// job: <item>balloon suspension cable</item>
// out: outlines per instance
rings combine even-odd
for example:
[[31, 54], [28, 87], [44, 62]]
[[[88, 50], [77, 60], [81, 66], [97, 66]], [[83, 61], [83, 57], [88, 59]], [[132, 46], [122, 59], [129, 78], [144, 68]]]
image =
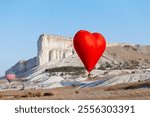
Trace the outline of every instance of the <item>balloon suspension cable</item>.
[[92, 77], [91, 76], [90, 71], [88, 74], [88, 78]]

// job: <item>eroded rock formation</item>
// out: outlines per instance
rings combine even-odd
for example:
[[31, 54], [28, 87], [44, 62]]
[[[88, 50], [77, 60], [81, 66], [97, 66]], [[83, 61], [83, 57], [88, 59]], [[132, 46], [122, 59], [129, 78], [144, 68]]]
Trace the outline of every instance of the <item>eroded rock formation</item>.
[[22, 60], [20, 61], [13, 66], [9, 69], [6, 71], [6, 73], [9, 72], [13, 71], [14, 73], [19, 74], [20, 74], [34, 67], [36, 67], [36, 63], [37, 59], [35, 56], [34, 58], [27, 60], [28, 61]]
[[38, 66], [36, 67], [41, 66], [47, 63], [48, 62], [55, 60], [60, 60], [67, 57], [72, 55], [74, 53], [72, 43], [72, 39], [68, 37], [58, 36], [54, 35], [42, 34], [39, 38], [37, 44], [37, 57], [31, 58], [33, 59], [26, 60], [22, 60], [17, 63], [5, 72], [13, 71], [17, 74], [19, 74], [28, 70], [32, 68]]
[[37, 60], [37, 66], [40, 66], [50, 61], [55, 60], [60, 60], [69, 56], [73, 54], [72, 43], [72, 39], [67, 37], [66, 37], [51, 35], [44, 34], [40, 36], [38, 42], [37, 46], [38, 44]]

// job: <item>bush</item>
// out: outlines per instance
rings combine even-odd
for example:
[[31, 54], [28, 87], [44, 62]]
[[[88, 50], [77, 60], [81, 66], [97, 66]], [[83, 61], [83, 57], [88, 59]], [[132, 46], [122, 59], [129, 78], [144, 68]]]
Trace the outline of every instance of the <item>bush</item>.
[[63, 72], [62, 74], [61, 72], [60, 76], [64, 76]]
[[103, 65], [101, 65], [97, 68], [100, 70], [106, 70], [106, 67]]
[[106, 62], [107, 63], [101, 64], [98, 68], [98, 69], [103, 70], [105, 70], [109, 68], [109, 69], [113, 67], [110, 63]]
[[28, 91], [28, 95], [27, 93], [28, 97], [36, 97], [35, 93], [29, 92]]
[[80, 92], [76, 90], [75, 93], [78, 94]]
[[41, 92], [38, 92], [34, 95], [37, 97], [42, 97], [43, 96]]
[[139, 46], [135, 46], [135, 47], [131, 45], [124, 45], [124, 48], [128, 49], [126, 50], [132, 49], [133, 51], [137, 51], [138, 47]]
[[20, 97], [24, 98], [29, 97], [29, 96], [26, 92], [25, 94]]
[[44, 96], [53, 96], [54, 94], [50, 92], [47, 92], [42, 95]]
[[14, 98], [16, 99], [18, 99], [22, 96], [18, 95], [15, 95]]
[[32, 92], [34, 93], [31, 92], [27, 92], [29, 93], [26, 93], [20, 97], [26, 98], [27, 97], [39, 97], [43, 96], [42, 93], [38, 92], [36, 93]]
[[135, 71], [131, 71], [131, 74], [135, 74]]
[[140, 65], [139, 66], [140, 63], [138, 61], [134, 60], [127, 60], [129, 61], [125, 61], [121, 63], [118, 65], [118, 69], [132, 69], [130, 70], [134, 69], [138, 69]]

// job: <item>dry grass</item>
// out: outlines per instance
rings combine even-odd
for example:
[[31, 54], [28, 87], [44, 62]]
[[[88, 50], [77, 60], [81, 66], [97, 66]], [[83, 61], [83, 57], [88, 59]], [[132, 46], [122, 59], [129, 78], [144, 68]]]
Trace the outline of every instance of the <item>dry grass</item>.
[[110, 91], [123, 90], [135, 89], [144, 88], [150, 88], [150, 81], [145, 81], [141, 82], [139, 81], [140, 82], [126, 84], [122, 84], [110, 86], [105, 88], [105, 91]]
[[78, 89], [75, 87], [67, 87], [51, 89], [44, 89], [30, 90], [18, 91], [14, 90], [12, 91], [8, 91], [0, 92], [1, 99], [13, 99], [18, 100], [16, 99], [27, 100], [41, 100], [39, 99], [46, 100], [48, 99], [53, 100], [75, 100], [87, 100], [104, 99], [108, 100], [113, 99], [150, 99], [150, 81], [146, 81], [148, 82], [140, 82], [127, 84], [123, 84], [111, 86], [103, 87], [84, 88]]
[[[108, 47], [106, 48], [106, 52], [109, 54], [111, 54], [115, 52], [115, 54], [124, 60], [133, 60], [146, 59], [150, 60], [149, 54], [144, 54], [144, 53], [133, 50], [131, 46], [131, 48], [127, 50], [126, 48], [119, 46], [111, 46], [113, 47]], [[147, 49], [147, 51], [150, 51], [150, 47], [145, 49]]]
[[4, 97], [3, 96], [1, 92], [0, 95], [0, 99]]
[[20, 99], [21, 98], [20, 95], [14, 95], [15, 100], [16, 99]]

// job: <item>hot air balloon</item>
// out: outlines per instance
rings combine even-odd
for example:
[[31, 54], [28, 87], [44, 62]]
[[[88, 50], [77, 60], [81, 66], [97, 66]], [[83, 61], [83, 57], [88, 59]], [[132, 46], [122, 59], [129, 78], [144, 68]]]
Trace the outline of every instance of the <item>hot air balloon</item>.
[[16, 76], [14, 72], [6, 72], [5, 77], [9, 82], [10, 84], [16, 77]]
[[90, 73], [94, 68], [96, 64], [104, 52], [106, 47], [106, 43], [105, 38], [101, 35], [103, 34], [97, 33], [90, 33], [89, 31], [83, 30], [81, 30], [77, 32], [74, 37], [73, 42], [74, 47], [78, 55], [85, 67], [89, 73], [90, 75]]

